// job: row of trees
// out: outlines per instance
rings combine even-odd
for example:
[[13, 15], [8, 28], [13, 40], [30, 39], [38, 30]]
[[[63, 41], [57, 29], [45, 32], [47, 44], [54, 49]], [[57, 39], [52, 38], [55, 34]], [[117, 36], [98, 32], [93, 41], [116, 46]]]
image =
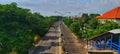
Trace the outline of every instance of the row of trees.
[[17, 4], [13, 2], [14, 3], [8, 4], [0, 4], [0, 54], [13, 54], [11, 53], [20, 54], [28, 54], [28, 49], [35, 43], [34, 41], [34, 37], [37, 36], [41, 37], [44, 36], [44, 35], [48, 30], [51, 24], [53, 24], [57, 19], [57, 17], [56, 16], [52, 16], [46, 17], [43, 16], [38, 13], [34, 13], [30, 12], [30, 10], [29, 9], [25, 9], [23, 8], [17, 7]]
[[83, 14], [82, 17], [76, 17], [76, 21], [72, 21], [72, 19], [70, 18], [66, 18], [63, 20], [65, 24], [69, 27], [74, 34], [77, 34], [75, 35], [79, 38], [84, 38], [88, 39], [94, 37], [94, 36], [108, 31], [113, 29], [120, 28], [120, 27], [117, 23], [113, 22], [106, 21], [106, 23], [102, 24], [94, 17], [99, 16], [99, 14], [93, 14], [87, 15], [89, 14]]

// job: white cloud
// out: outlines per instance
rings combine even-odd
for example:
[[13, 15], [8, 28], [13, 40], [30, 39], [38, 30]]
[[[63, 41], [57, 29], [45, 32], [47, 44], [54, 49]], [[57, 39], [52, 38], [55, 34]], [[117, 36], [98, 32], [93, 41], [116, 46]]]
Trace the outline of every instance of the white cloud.
[[[62, 13], [69, 12], [71, 12], [72, 16], [73, 15], [77, 14], [81, 12], [92, 13], [103, 13], [115, 7], [120, 6], [120, 0], [4, 0], [0, 1], [0, 3], [6, 3], [17, 2], [20, 7], [23, 7], [31, 9], [33, 12], [39, 12], [44, 15], [53, 15], [55, 11], [58, 11]], [[67, 13], [66, 15], [68, 15]]]

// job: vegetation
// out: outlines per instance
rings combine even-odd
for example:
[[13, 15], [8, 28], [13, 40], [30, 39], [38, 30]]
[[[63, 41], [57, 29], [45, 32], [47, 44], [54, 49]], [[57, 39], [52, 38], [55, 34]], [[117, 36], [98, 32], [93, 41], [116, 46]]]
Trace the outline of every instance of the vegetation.
[[69, 27], [69, 26], [72, 22], [73, 21], [69, 18], [63, 18], [64, 23]]
[[90, 14], [88, 17], [88, 14], [83, 14], [82, 17], [76, 18], [78, 19], [74, 22], [71, 22], [72, 19], [66, 19], [62, 20], [64, 21], [67, 26], [68, 24], [68, 26], [74, 34], [77, 34], [75, 35], [79, 38], [83, 38], [88, 39], [93, 37], [99, 34], [101, 34], [110, 30], [120, 28], [120, 27], [117, 23], [113, 22], [105, 21], [107, 22], [103, 24], [99, 23], [99, 22], [95, 17], [100, 15], [98, 14]]
[[57, 19], [58, 18], [54, 16], [46, 17], [43, 16], [38, 13], [34, 13], [30, 12], [30, 10], [29, 9], [25, 9], [23, 8], [17, 7], [17, 4], [13, 2], [14, 3], [8, 4], [0, 4], [0, 54], [28, 54], [28, 51], [30, 47], [34, 45], [34, 43], [36, 43], [40, 37], [44, 36], [44, 35], [48, 30], [51, 24], [55, 22]]

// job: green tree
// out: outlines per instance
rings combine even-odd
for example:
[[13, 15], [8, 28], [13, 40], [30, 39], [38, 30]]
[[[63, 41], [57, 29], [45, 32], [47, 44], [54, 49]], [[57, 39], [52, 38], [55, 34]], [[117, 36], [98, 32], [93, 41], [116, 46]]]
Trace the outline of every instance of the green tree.
[[63, 20], [68, 27], [71, 25], [72, 21], [72, 19], [68, 18], [64, 18], [64, 20]]
[[90, 19], [88, 23], [90, 27], [91, 25], [91, 29], [92, 28], [96, 29], [99, 24], [98, 19], [97, 21], [96, 16], [99, 16], [99, 14], [90, 14]]
[[89, 19], [89, 17], [87, 13], [83, 13], [81, 18], [78, 19], [78, 21], [81, 25], [82, 26], [85, 24], [83, 23], [87, 23]]
[[[13, 2], [14, 3], [8, 4], [0, 4], [0, 53], [5, 54], [9, 54], [9, 53], [14, 51], [15, 52], [18, 54], [28, 54], [28, 51], [31, 46], [33, 46], [34, 40], [34, 36], [36, 35], [40, 35], [38, 36], [43, 37], [48, 30], [51, 24], [55, 22], [58, 19], [55, 17], [45, 17], [41, 15], [39, 14], [41, 13], [34, 13], [30, 12], [30, 10], [29, 9], [25, 9], [23, 8], [17, 7], [17, 4]], [[2, 46], [3, 45], [5, 46]]]
[[70, 25], [70, 29], [75, 33], [79, 32], [80, 28], [80, 24], [78, 22], [74, 22]]

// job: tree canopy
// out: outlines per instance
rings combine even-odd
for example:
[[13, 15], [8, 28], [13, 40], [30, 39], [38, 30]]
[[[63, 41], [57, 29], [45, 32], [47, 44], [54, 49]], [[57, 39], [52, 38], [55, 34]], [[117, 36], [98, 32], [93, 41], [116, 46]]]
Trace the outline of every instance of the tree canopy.
[[43, 37], [44, 35], [48, 30], [51, 24], [55, 22], [57, 19], [56, 15], [55, 17], [45, 17], [36, 12], [37, 13], [32, 13], [29, 9], [21, 8], [22, 7], [17, 7], [17, 3], [14, 2], [10, 4], [0, 4], [0, 53], [3, 54], [9, 54], [13, 52], [17, 53], [18, 54], [28, 54], [28, 51], [30, 47], [34, 45], [34, 38], [37, 34], [39, 37]]
[[68, 24], [68, 26], [73, 33], [79, 38], [83, 38], [88, 39], [95, 36], [99, 34], [101, 34], [110, 30], [120, 28], [120, 27], [116, 22], [112, 22], [108, 21], [107, 22], [103, 24], [99, 23], [98, 19], [95, 18], [95, 17], [100, 15], [98, 14], [93, 14], [87, 15], [89, 14], [83, 14], [82, 17], [78, 18], [75, 22], [69, 22], [73, 19], [64, 19], [64, 22], [67, 26]]

